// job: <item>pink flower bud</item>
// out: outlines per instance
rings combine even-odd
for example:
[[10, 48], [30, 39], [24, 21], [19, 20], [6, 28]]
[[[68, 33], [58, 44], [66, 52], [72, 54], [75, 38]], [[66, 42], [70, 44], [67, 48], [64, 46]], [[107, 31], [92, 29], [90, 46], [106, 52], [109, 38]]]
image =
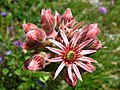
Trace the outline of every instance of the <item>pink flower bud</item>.
[[55, 12], [54, 18], [55, 20], [55, 27], [59, 28], [58, 27], [61, 21], [61, 17], [59, 13], [56, 11]]
[[37, 54], [33, 56], [29, 59], [25, 61], [25, 64], [23, 68], [27, 70], [41, 70], [45, 67], [44, 60], [43, 56], [39, 54]]
[[28, 32], [27, 32], [26, 36], [29, 37], [27, 38], [34, 42], [42, 43], [43, 42], [46, 40], [46, 33], [41, 29], [35, 29], [37, 30], [32, 30]]
[[94, 43], [89, 47], [89, 49], [98, 50], [102, 48], [102, 46], [101, 41], [100, 41], [96, 39], [92, 42]]
[[62, 22], [63, 20], [65, 24], [71, 21], [72, 19], [73, 21], [73, 16], [71, 12], [71, 9], [69, 8], [63, 13], [62, 18]]
[[30, 50], [37, 48], [39, 45], [39, 43], [31, 41], [32, 40], [28, 39], [23, 43], [22, 47], [23, 49]]
[[24, 30], [26, 33], [31, 30], [34, 30], [38, 28], [35, 24], [31, 23], [27, 23], [29, 24], [22, 24], [22, 26]]
[[68, 75], [68, 73], [66, 69], [64, 71], [64, 80], [72, 87], [74, 87], [76, 84], [78, 80], [77, 76], [73, 73], [72, 72], [73, 81], [75, 82], [72, 82]]
[[43, 9], [41, 13], [41, 20], [42, 30], [43, 28], [48, 36], [50, 35], [48, 34], [51, 34], [53, 32], [55, 24], [55, 20], [51, 13], [51, 10], [50, 9], [46, 10]]

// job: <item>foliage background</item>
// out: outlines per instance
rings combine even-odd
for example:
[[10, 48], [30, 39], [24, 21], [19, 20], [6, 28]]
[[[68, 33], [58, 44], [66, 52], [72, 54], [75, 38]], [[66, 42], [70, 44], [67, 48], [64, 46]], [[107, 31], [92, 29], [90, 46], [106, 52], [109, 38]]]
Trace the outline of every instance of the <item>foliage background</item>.
[[[90, 4], [89, 0], [0, 0], [0, 12], [7, 12], [8, 14], [6, 17], [0, 16], [0, 57], [1, 55], [2, 59], [0, 62], [0, 90], [74, 90], [119, 90], [120, 88], [120, 8], [119, 3], [120, 5], [120, 0], [115, 0], [115, 5], [111, 7], [111, 0], [100, 0], [101, 4], [98, 6]], [[52, 75], [50, 73], [41, 71], [35, 71], [37, 72], [30, 71], [26, 71], [22, 69], [25, 60], [29, 58], [29, 53], [28, 51], [25, 55], [23, 52], [24, 52], [21, 47], [16, 47], [13, 42], [17, 40], [23, 43], [25, 38], [23, 30], [21, 26], [24, 23], [28, 23], [30, 22], [35, 24], [39, 26], [40, 28], [40, 13], [42, 9], [43, 8], [51, 8], [52, 12], [55, 10], [62, 14], [67, 8], [71, 8], [72, 12], [74, 16], [77, 21], [85, 21], [85, 24], [92, 23], [98, 23], [99, 27], [101, 31], [99, 38], [102, 42], [103, 44], [103, 49], [102, 49], [94, 55], [91, 57], [98, 61], [98, 64], [93, 65], [96, 66], [96, 70], [92, 73], [87, 73], [82, 75], [83, 79], [83, 82], [78, 81], [78, 82], [75, 88], [72, 88], [66, 84], [64, 80], [61, 79], [63, 78], [58, 77], [57, 79], [53, 81], [52, 79]], [[107, 13], [103, 16], [99, 11], [99, 7], [101, 6], [104, 5], [107, 9]], [[14, 27], [13, 30], [9, 30], [10, 25]], [[11, 50], [11, 54], [7, 55], [5, 54], [10, 50]]]

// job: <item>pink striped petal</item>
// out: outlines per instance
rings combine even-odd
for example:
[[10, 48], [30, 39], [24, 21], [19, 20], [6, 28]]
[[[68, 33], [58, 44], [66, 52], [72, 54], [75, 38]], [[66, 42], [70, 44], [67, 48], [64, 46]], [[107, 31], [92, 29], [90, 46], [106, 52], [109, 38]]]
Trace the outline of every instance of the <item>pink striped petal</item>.
[[80, 54], [84, 55], [89, 54], [95, 53], [97, 51], [95, 50], [81, 50]]
[[60, 29], [61, 35], [61, 36], [66, 46], [70, 45], [69, 44], [68, 38], [67, 37], [63, 31], [61, 30]]
[[98, 62], [93, 59], [88, 57], [83, 56], [79, 58], [78, 59], [78, 60], [90, 62]]
[[92, 72], [90, 68], [89, 70], [89, 66], [88, 68], [84, 63], [80, 62], [76, 62], [76, 64], [85, 70], [89, 72]]
[[76, 65], [74, 63], [73, 65], [73, 69], [75, 73], [78, 78], [78, 79], [82, 81], [82, 78], [80, 73]]
[[50, 47], [46, 47], [46, 48], [55, 53], [59, 55], [62, 55], [62, 50]]
[[72, 73], [71, 65], [69, 65], [68, 68], [68, 75], [71, 81], [74, 82], [73, 78]]
[[74, 47], [76, 46], [76, 44], [80, 37], [81, 33], [80, 29], [75, 36], [71, 39], [72, 41], [72, 42], [71, 46]]
[[62, 57], [57, 57], [55, 58], [47, 59], [47, 61], [52, 62], [59, 62], [63, 61]]
[[77, 48], [77, 51], [81, 50], [83, 48], [90, 43], [93, 39], [89, 39], [91, 40], [87, 40], [79, 45]]
[[55, 73], [53, 81], [55, 78], [56, 78], [63, 68], [64, 68], [65, 64], [66, 63], [62, 62], [57, 69]]
[[65, 47], [59, 42], [55, 40], [51, 39], [49, 39], [49, 41], [56, 45], [63, 50], [64, 50]]

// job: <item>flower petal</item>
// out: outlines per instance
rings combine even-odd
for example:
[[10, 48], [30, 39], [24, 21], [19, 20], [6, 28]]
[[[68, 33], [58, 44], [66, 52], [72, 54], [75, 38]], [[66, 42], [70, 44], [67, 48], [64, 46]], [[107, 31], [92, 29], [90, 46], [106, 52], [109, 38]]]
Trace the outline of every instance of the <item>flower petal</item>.
[[75, 73], [78, 78], [78, 79], [82, 81], [82, 78], [80, 73], [76, 65], [74, 63], [73, 65], [73, 69]]
[[85, 70], [89, 72], [92, 72], [90, 68], [85, 65], [84, 63], [80, 62], [76, 62], [76, 64]]
[[62, 57], [55, 57], [57, 58], [53, 58], [47, 59], [47, 61], [52, 62], [59, 62], [63, 61]]
[[91, 40], [87, 40], [79, 45], [77, 48], [77, 51], [81, 50], [83, 48], [90, 43], [93, 39], [89, 39]]
[[63, 50], [64, 50], [65, 47], [59, 42], [53, 39], [49, 39], [49, 41], [56, 45]]
[[71, 81], [74, 82], [73, 78], [72, 73], [71, 65], [69, 65], [68, 68], [68, 75]]
[[94, 60], [93, 59], [88, 57], [83, 56], [79, 58], [78, 59], [78, 60], [90, 62], [98, 62]]
[[81, 33], [80, 29], [75, 36], [71, 39], [72, 41], [72, 42], [71, 46], [74, 47], [75, 47], [76, 44], [80, 37]]
[[70, 45], [69, 44], [68, 38], [67, 37], [63, 31], [61, 30], [60, 29], [61, 35], [61, 36], [66, 46]]
[[81, 50], [80, 54], [84, 55], [89, 54], [95, 53], [97, 51], [95, 50]]
[[64, 68], [65, 64], [66, 63], [62, 62], [57, 69], [55, 73], [53, 81], [55, 78], [56, 78], [63, 68]]
[[59, 49], [54, 48], [50, 47], [46, 47], [46, 48], [55, 53], [59, 55], [62, 55], [62, 51]]

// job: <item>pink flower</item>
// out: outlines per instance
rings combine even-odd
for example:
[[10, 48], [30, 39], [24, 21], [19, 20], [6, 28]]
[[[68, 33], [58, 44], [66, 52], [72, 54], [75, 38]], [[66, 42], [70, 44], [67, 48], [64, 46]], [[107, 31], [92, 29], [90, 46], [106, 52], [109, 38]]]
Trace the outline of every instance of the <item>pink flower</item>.
[[96, 50], [83, 50], [83, 48], [91, 42], [94, 40], [92, 39], [90, 39], [85, 41], [80, 44], [77, 44], [77, 43], [81, 36], [81, 30], [78, 31], [70, 41], [68, 39], [65, 33], [61, 30], [60, 31], [60, 32], [62, 39], [64, 43], [61, 43], [55, 40], [51, 39], [49, 39], [50, 41], [58, 47], [60, 48], [58, 49], [59, 48], [47, 47], [46, 48], [53, 52], [57, 54], [57, 57], [49, 59], [47, 60], [50, 62], [61, 62], [61, 63], [57, 69], [55, 73], [54, 78], [55, 79], [65, 66], [67, 69], [68, 74], [70, 81], [71, 79], [71, 82], [75, 83], [74, 79], [73, 78], [73, 72], [77, 77], [78, 79], [82, 81], [81, 74], [79, 70], [81, 70], [78, 68], [81, 68], [87, 71], [88, 72], [93, 72], [91, 71], [95, 70], [93, 66], [89, 63], [93, 62], [97, 62], [96, 61], [88, 57], [86, 57], [87, 54], [91, 54], [96, 52]]

